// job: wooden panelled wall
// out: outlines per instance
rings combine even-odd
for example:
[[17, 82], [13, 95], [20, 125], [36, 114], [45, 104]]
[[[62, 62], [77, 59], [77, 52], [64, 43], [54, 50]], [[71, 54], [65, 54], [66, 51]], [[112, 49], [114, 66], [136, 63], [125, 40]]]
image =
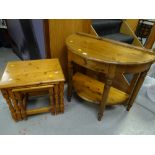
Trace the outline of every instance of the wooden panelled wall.
[[61, 64], [63, 71], [65, 75], [66, 78], [67, 76], [67, 51], [65, 43], [65, 39], [70, 35], [77, 32], [83, 32], [90, 33], [91, 25], [91, 20], [83, 19], [50, 19], [52, 20], [48, 20], [49, 26], [49, 32], [50, 44], [50, 48], [51, 58], [59, 58], [59, 60]]
[[[46, 20], [45, 25], [47, 31], [47, 29], [50, 31], [45, 33], [50, 35], [47, 38], [47, 40], [50, 40], [50, 48], [47, 53], [48, 54], [48, 58], [59, 58], [62, 68], [66, 78], [67, 78], [67, 51], [65, 43], [65, 39], [70, 35], [77, 32], [82, 32], [94, 34], [91, 25], [92, 20], [90, 19], [49, 19], [51, 20]], [[125, 21], [129, 24], [133, 31], [135, 31], [138, 23], [138, 19], [128, 19]]]

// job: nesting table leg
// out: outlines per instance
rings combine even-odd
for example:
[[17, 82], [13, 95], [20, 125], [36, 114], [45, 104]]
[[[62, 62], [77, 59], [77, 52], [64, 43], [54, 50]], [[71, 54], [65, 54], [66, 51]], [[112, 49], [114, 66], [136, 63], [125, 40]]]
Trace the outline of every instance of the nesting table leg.
[[21, 113], [23, 119], [27, 119], [27, 116], [25, 107], [23, 103], [22, 96], [22, 94], [18, 92], [16, 92], [15, 95], [18, 102], [18, 105], [20, 109]]
[[59, 92], [60, 98], [60, 112], [63, 113], [64, 111], [64, 82], [61, 82], [59, 85], [59, 90], [60, 94]]
[[53, 91], [54, 93], [53, 88], [50, 88], [49, 91], [50, 100], [51, 110], [51, 114], [55, 114], [55, 109], [54, 98], [53, 93], [54, 95]]
[[57, 83], [54, 87], [54, 94], [55, 108], [55, 114], [58, 114], [59, 112], [59, 90], [58, 92], [59, 88], [58, 90], [58, 85]]
[[1, 91], [3, 96], [5, 99], [8, 105], [11, 112], [11, 114], [14, 120], [17, 121], [18, 120], [17, 117], [15, 110], [10, 100], [7, 90], [2, 89]]
[[9, 94], [9, 95], [11, 98], [16, 112], [17, 118], [17, 120], [22, 120], [22, 118], [19, 106], [18, 105], [18, 104], [13, 92], [11, 91], [13, 90], [8, 90]]
[[[3, 96], [5, 99], [8, 105], [11, 112], [11, 114], [14, 120], [17, 121], [25, 119], [27, 119], [26, 103], [27, 97], [27, 93], [26, 93], [19, 91], [12, 91], [12, 89], [2, 89], [1, 91]], [[49, 108], [51, 109], [51, 113], [54, 114], [63, 113], [64, 111], [64, 82], [61, 82], [54, 84], [54, 88], [53, 86], [48, 88], [50, 99], [50, 104]], [[48, 110], [49, 112], [49, 109]]]

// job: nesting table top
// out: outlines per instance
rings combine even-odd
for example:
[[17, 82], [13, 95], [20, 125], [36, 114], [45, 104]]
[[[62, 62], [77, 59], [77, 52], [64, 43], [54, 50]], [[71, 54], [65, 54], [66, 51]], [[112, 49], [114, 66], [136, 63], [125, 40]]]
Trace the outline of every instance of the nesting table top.
[[41, 84], [55, 82], [65, 81], [65, 79], [59, 62], [58, 59], [42, 59], [38, 60], [34, 60], [20, 61], [16, 61], [8, 62], [1, 79], [0, 82], [0, 89], [4, 88], [21, 86], [25, 86], [37, 84]]

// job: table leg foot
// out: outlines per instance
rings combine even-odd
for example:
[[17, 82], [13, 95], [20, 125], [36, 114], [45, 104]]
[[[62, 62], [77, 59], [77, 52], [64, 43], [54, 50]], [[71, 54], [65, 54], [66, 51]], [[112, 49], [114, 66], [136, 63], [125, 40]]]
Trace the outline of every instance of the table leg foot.
[[17, 119], [16, 114], [15, 113], [11, 113], [12, 117], [16, 122]]
[[128, 105], [126, 109], [128, 111], [130, 111], [131, 107], [131, 105]]
[[67, 96], [68, 103], [69, 102], [71, 102], [71, 96]]
[[98, 121], [102, 121], [101, 120], [103, 116], [103, 114], [102, 113], [98, 113]]
[[68, 102], [71, 102], [72, 93], [73, 85], [72, 81], [73, 71], [73, 66], [72, 62], [69, 61], [68, 64], [68, 83], [67, 94], [67, 98]]

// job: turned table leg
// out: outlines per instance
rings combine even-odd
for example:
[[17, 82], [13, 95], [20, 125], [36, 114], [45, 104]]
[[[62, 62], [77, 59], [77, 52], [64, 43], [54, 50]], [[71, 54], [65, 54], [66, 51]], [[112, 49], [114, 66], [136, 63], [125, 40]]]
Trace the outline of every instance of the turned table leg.
[[59, 88], [60, 102], [60, 112], [63, 113], [64, 111], [64, 82], [62, 82], [59, 84]]
[[108, 98], [108, 93], [109, 95], [110, 88], [112, 84], [112, 79], [107, 79], [105, 83], [105, 84], [102, 97], [100, 105], [100, 109], [98, 115], [98, 120], [100, 121], [102, 119], [104, 110], [105, 110], [106, 103]]
[[72, 93], [73, 85], [72, 87], [72, 82], [73, 70], [73, 66], [72, 62], [69, 61], [68, 64], [68, 85], [67, 94], [67, 98], [69, 102], [71, 101]]
[[55, 114], [58, 114], [59, 112], [59, 96], [58, 85], [57, 83], [54, 87], [54, 95], [55, 109]]
[[51, 108], [51, 114], [53, 114], [54, 116], [55, 112], [55, 106], [54, 97], [54, 93], [53, 88], [50, 88], [49, 91], [50, 102]]
[[13, 107], [10, 99], [8, 94], [7, 90], [3, 89], [1, 91], [4, 98], [5, 98], [6, 102], [8, 105], [13, 119], [16, 121], [18, 120], [17, 117], [14, 107]]
[[142, 85], [144, 80], [147, 73], [147, 71], [145, 71], [141, 73], [139, 78], [134, 88], [131, 96], [129, 100], [128, 99], [127, 107], [127, 111], [129, 111], [132, 106], [137, 95]]
[[19, 106], [18, 105], [17, 101], [13, 92], [11, 91], [13, 90], [8, 90], [9, 94], [10, 97], [12, 101], [16, 112], [17, 118], [17, 120], [22, 120], [22, 118]]
[[18, 104], [22, 117], [22, 118], [26, 120], [27, 118], [26, 109], [24, 104], [23, 103], [22, 94], [18, 92], [14, 93], [16, 98], [18, 102]]

